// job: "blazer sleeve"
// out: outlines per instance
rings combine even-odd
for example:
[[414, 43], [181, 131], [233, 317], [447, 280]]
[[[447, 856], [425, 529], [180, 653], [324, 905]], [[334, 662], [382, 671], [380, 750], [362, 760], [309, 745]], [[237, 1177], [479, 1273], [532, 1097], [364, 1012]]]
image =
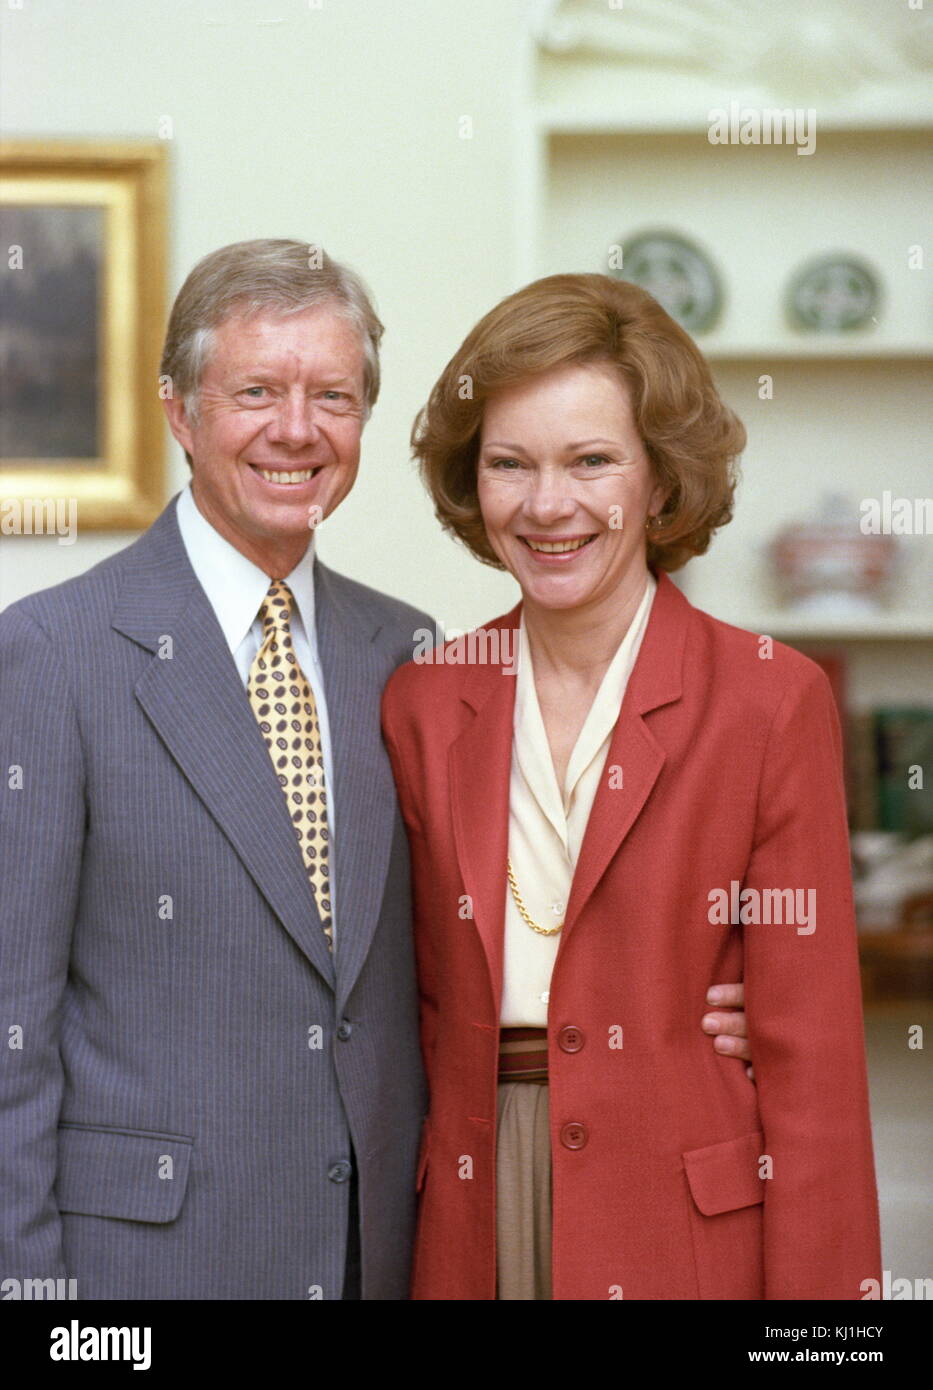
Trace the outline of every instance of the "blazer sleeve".
[[859, 968], [846, 815], [840, 727], [829, 682], [820, 669], [809, 662], [803, 676], [784, 695], [770, 729], [760, 781], [754, 843], [742, 888], [803, 890], [815, 908], [811, 924], [749, 923], [743, 927], [747, 1017], [766, 1151], [774, 1164], [763, 1197], [765, 1299], [861, 1299], [863, 1280], [880, 1278], [881, 1254], [865, 1056]]
[[76, 715], [59, 658], [44, 631], [23, 613], [11, 609], [0, 617], [0, 875], [2, 902], [0, 910], [0, 1245], [0, 1278], [65, 1278], [60, 1219], [54, 1195], [57, 1166], [57, 1132], [64, 1082], [59, 1043], [61, 1003], [68, 974], [70, 947], [78, 897], [85, 822], [84, 766]]

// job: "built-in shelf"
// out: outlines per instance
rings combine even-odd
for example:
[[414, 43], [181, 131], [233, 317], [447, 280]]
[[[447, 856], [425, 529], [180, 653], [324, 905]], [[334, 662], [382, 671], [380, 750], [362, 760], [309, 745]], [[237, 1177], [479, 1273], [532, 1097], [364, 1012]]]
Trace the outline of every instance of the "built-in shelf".
[[[729, 106], [720, 99], [709, 102], [697, 101], [683, 104], [677, 111], [652, 111], [645, 106], [589, 107], [578, 102], [565, 105], [537, 105], [530, 114], [530, 124], [543, 135], [695, 136], [707, 141], [708, 112], [710, 107]], [[915, 105], [884, 117], [872, 112], [838, 112], [828, 116], [824, 109], [818, 112], [817, 136], [857, 133], [873, 134], [906, 133], [912, 136], [933, 129], [933, 114], [928, 108], [921, 110]], [[747, 103], [759, 107], [781, 106], [781, 102], [760, 100]]]
[[775, 610], [744, 618], [720, 614], [724, 620], [749, 631], [789, 641], [933, 641], [933, 618], [924, 614], [891, 612], [875, 617], [856, 616], [844, 619], [823, 617], [807, 614], [796, 614]]
[[933, 361], [933, 345], [930, 341], [922, 342], [899, 341], [889, 342], [869, 337], [812, 337], [756, 343], [730, 343], [710, 337], [697, 336], [696, 342], [706, 357], [712, 361], [781, 360], [794, 360], [805, 362], [812, 359], [835, 360], [882, 361], [886, 360]]
[[[728, 20], [734, 6], [680, 0], [670, 11], [687, 16], [704, 42], [680, 50], [646, 0], [626, 0], [625, 8], [567, 0], [538, 0], [516, 94], [514, 284], [568, 271], [605, 272], [618, 248], [639, 231], [667, 229], [696, 243], [718, 270], [723, 292], [721, 316], [711, 332], [695, 336], [724, 396], [748, 428], [740, 504], [744, 531], [708, 568], [695, 602], [722, 620], [807, 650], [808, 644], [842, 648], [853, 710], [929, 700], [933, 667], [933, 610], [923, 600], [931, 578], [930, 548], [918, 537], [904, 544], [904, 565], [887, 611], [835, 613], [780, 607], [766, 552], [778, 528], [813, 517], [829, 489], [857, 499], [876, 496], [883, 484], [900, 497], [926, 496], [924, 410], [932, 350], [918, 220], [933, 113], [928, 77], [917, 49], [920, 17], [901, 5], [877, 8], [879, 70], [871, 75], [848, 38], [843, 6], [831, 6], [820, 24], [841, 36], [821, 64], [808, 52], [807, 3], [768, 7], [759, 33], [744, 32]], [[816, 334], [797, 328], [788, 314], [788, 290], [804, 265], [830, 253], [864, 259], [882, 287], [876, 322], [851, 333]], [[815, 145], [710, 143], [712, 110], [732, 111], [732, 102], [742, 107], [815, 110]], [[760, 394], [757, 377], [772, 375], [773, 394]], [[749, 583], [732, 581], [745, 568]]]

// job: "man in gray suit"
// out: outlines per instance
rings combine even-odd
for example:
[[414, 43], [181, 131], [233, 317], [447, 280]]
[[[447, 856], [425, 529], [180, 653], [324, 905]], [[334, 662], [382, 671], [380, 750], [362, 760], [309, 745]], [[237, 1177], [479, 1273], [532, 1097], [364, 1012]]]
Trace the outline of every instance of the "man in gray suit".
[[425, 614], [330, 571], [315, 558], [313, 529], [351, 490], [358, 468], [361, 430], [378, 392], [379, 321], [357, 277], [308, 245], [268, 240], [231, 246], [205, 258], [190, 275], [173, 308], [163, 362], [168, 422], [192, 462], [192, 483], [135, 544], [75, 579], [13, 605], [0, 616], [0, 745], [5, 786], [0, 804], [4, 928], [0, 940], [0, 1279], [76, 1279], [78, 1299], [400, 1299], [407, 1296], [418, 1143], [426, 1101], [417, 1037], [407, 847], [379, 727], [380, 692], [393, 669], [412, 655], [414, 630], [434, 625]]
[[[192, 482], [135, 544], [76, 579], [12, 605], [0, 617], [0, 873], [3, 918], [0, 951], [0, 1288], [41, 1280], [75, 1280], [78, 1299], [400, 1299], [407, 1296], [419, 1140], [426, 1101], [418, 1041], [407, 846], [378, 722], [382, 688], [430, 617], [331, 571], [314, 556], [314, 527], [346, 497], [357, 475], [362, 427], [378, 394], [381, 326], [360, 281], [317, 248], [283, 240], [234, 244], [205, 258], [189, 276], [173, 307], [162, 360], [168, 422], [192, 465]], [[748, 1055], [739, 1013], [716, 1027], [720, 1049]]]

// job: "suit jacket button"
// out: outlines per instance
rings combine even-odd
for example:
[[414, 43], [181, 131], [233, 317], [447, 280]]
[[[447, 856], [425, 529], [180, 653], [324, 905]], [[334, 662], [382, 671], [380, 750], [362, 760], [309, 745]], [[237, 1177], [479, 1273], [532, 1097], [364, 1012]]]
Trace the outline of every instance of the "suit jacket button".
[[337, 1028], [336, 1033], [338, 1039], [342, 1041], [348, 1040], [351, 1035], [353, 1030], [351, 1022], [346, 1019], [342, 1019]]
[[563, 1145], [569, 1149], [574, 1150], [582, 1149], [586, 1145], [588, 1138], [588, 1132], [585, 1126], [579, 1122], [569, 1122], [563, 1126], [560, 1132], [560, 1138]]
[[335, 1162], [329, 1167], [327, 1175], [330, 1181], [337, 1183], [342, 1183], [347, 1181], [350, 1177], [352, 1173], [352, 1165], [350, 1161], [343, 1159]]
[[557, 1038], [559, 1048], [568, 1053], [577, 1053], [583, 1048], [585, 1041], [585, 1035], [580, 1028], [570, 1025], [560, 1028]]

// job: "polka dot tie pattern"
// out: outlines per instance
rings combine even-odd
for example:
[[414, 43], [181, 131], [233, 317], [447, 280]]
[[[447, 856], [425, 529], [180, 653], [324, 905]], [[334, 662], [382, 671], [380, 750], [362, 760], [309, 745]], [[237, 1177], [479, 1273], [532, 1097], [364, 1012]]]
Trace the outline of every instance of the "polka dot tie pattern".
[[333, 927], [330, 894], [329, 837], [323, 757], [315, 697], [294, 653], [290, 629], [293, 594], [282, 580], [273, 580], [259, 612], [263, 627], [263, 639], [248, 675], [248, 696], [286, 800], [315, 897], [329, 949], [333, 951]]

